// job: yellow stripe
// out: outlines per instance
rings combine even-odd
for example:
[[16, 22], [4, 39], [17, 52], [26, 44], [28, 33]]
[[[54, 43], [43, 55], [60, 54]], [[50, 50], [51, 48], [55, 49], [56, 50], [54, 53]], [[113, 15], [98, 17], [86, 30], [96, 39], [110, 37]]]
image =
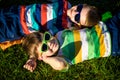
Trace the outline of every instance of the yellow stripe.
[[106, 48], [105, 49], [104, 39], [104, 35], [100, 34], [102, 33], [102, 31], [99, 26], [100, 25], [96, 25], [95, 28], [96, 31], [98, 35], [98, 37], [100, 40], [99, 39], [100, 47], [100, 55], [102, 58], [105, 54]]
[[75, 60], [75, 64], [76, 64], [82, 61], [82, 51], [80, 42], [77, 41], [81, 41], [80, 38], [80, 31], [79, 30], [75, 30], [73, 31], [74, 35], [75, 47], [75, 54], [76, 56], [74, 60]]

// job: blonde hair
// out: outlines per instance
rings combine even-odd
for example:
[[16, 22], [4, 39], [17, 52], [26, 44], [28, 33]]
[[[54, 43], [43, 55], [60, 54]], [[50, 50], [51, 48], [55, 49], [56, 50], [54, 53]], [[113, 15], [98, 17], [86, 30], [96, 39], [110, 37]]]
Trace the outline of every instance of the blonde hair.
[[39, 57], [38, 56], [36, 52], [36, 48], [35, 50], [36, 46], [38, 46], [38, 43], [42, 42], [42, 34], [39, 32], [34, 32], [32, 33], [31, 33], [25, 36], [25, 37], [22, 44], [23, 49], [25, 50], [28, 55], [33, 57], [35, 58]]
[[100, 20], [100, 16], [98, 12], [98, 10], [95, 6], [91, 6], [86, 4], [84, 4], [84, 8], [85, 7], [90, 9], [88, 13], [87, 14], [86, 21], [86, 25], [89, 26], [93, 26], [97, 24]]

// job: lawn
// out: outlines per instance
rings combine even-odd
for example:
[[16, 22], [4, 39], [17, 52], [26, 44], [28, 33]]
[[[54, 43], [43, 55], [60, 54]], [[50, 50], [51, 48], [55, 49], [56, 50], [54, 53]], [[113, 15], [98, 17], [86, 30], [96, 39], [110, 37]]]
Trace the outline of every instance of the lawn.
[[[120, 58], [119, 56], [115, 57], [112, 56], [104, 58], [94, 59], [86, 61], [83, 62], [76, 65], [74, 65], [70, 66], [70, 69], [66, 72], [59, 72], [54, 70], [48, 65], [42, 62], [38, 62], [38, 63], [37, 67], [33, 73], [30, 72], [23, 68], [23, 66], [28, 58], [28, 57], [23, 50], [21, 46], [22, 45], [15, 45], [9, 48], [4, 51], [0, 49], [0, 80], [120, 80]], [[114, 14], [120, 6], [120, 1], [114, 0], [69, 0], [72, 5], [74, 5], [80, 3], [86, 3], [97, 6], [101, 11], [101, 13], [103, 13], [107, 11], [111, 11]], [[18, 5], [23, 4], [40, 3], [48, 3], [41, 0], [20, 0], [0, 0], [0, 7], [7, 7], [16, 4]]]

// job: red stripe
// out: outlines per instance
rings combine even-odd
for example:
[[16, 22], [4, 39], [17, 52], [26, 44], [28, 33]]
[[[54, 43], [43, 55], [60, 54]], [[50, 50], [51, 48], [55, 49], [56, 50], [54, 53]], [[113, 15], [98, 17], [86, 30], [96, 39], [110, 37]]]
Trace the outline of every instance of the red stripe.
[[21, 6], [20, 15], [20, 20], [22, 27], [23, 31], [25, 34], [29, 34], [30, 33], [26, 24], [25, 15], [24, 16], [25, 12], [25, 6]]
[[41, 24], [44, 30], [47, 30], [47, 4], [43, 4], [42, 6], [41, 4]]
[[62, 21], [62, 25], [64, 28], [68, 28], [67, 23], [68, 25], [67, 16], [68, 3], [66, 0], [63, 0], [64, 2], [63, 1], [64, 5], [63, 10]]

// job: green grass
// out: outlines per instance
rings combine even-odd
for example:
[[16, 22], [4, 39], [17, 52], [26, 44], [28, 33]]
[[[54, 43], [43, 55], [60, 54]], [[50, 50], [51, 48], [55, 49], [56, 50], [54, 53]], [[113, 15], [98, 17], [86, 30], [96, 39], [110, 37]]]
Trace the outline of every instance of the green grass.
[[[22, 45], [16, 45], [9, 48], [4, 51], [3, 52], [0, 48], [0, 80], [120, 80], [120, 61], [120, 57], [112, 57], [112, 56], [105, 58], [94, 59], [86, 61], [83, 62], [76, 65], [74, 65], [70, 66], [70, 69], [66, 72], [59, 72], [54, 70], [48, 65], [42, 62], [38, 62], [38, 63], [37, 67], [33, 73], [30, 72], [23, 68], [23, 66], [28, 58], [28, 57], [23, 50], [21, 46]], [[105, 1], [101, 0], [68, 0], [74, 5], [80, 3], [86, 3], [97, 6], [101, 11], [103, 13], [106, 11], [110, 11], [114, 13], [114, 11], [116, 11], [120, 5], [120, 1], [106, 0]], [[6, 0], [0, 0], [0, 7], [4, 7], [12, 5], [17, 4], [17, 5], [22, 4], [40, 3], [43, 1], [41, 0], [32, 0], [34, 1], [29, 0], [23, 1], [25, 0], [8, 0], [6, 3]]]
[[24, 65], [28, 57], [24, 52], [20, 45], [16, 45], [9, 48], [4, 51], [0, 50], [0, 80], [33, 80], [66, 80], [98, 80], [109, 79], [113, 80], [116, 79], [120, 79], [119, 74], [120, 76], [120, 68], [119, 70], [120, 64], [120, 57], [110, 57], [104, 58], [94, 59], [87, 61], [85, 61], [76, 65], [74, 65], [70, 66], [70, 69], [66, 72], [59, 72], [54, 70], [48, 65], [42, 62], [38, 62], [38, 63], [37, 67], [33, 73], [30, 72], [23, 68], [23, 63]]

